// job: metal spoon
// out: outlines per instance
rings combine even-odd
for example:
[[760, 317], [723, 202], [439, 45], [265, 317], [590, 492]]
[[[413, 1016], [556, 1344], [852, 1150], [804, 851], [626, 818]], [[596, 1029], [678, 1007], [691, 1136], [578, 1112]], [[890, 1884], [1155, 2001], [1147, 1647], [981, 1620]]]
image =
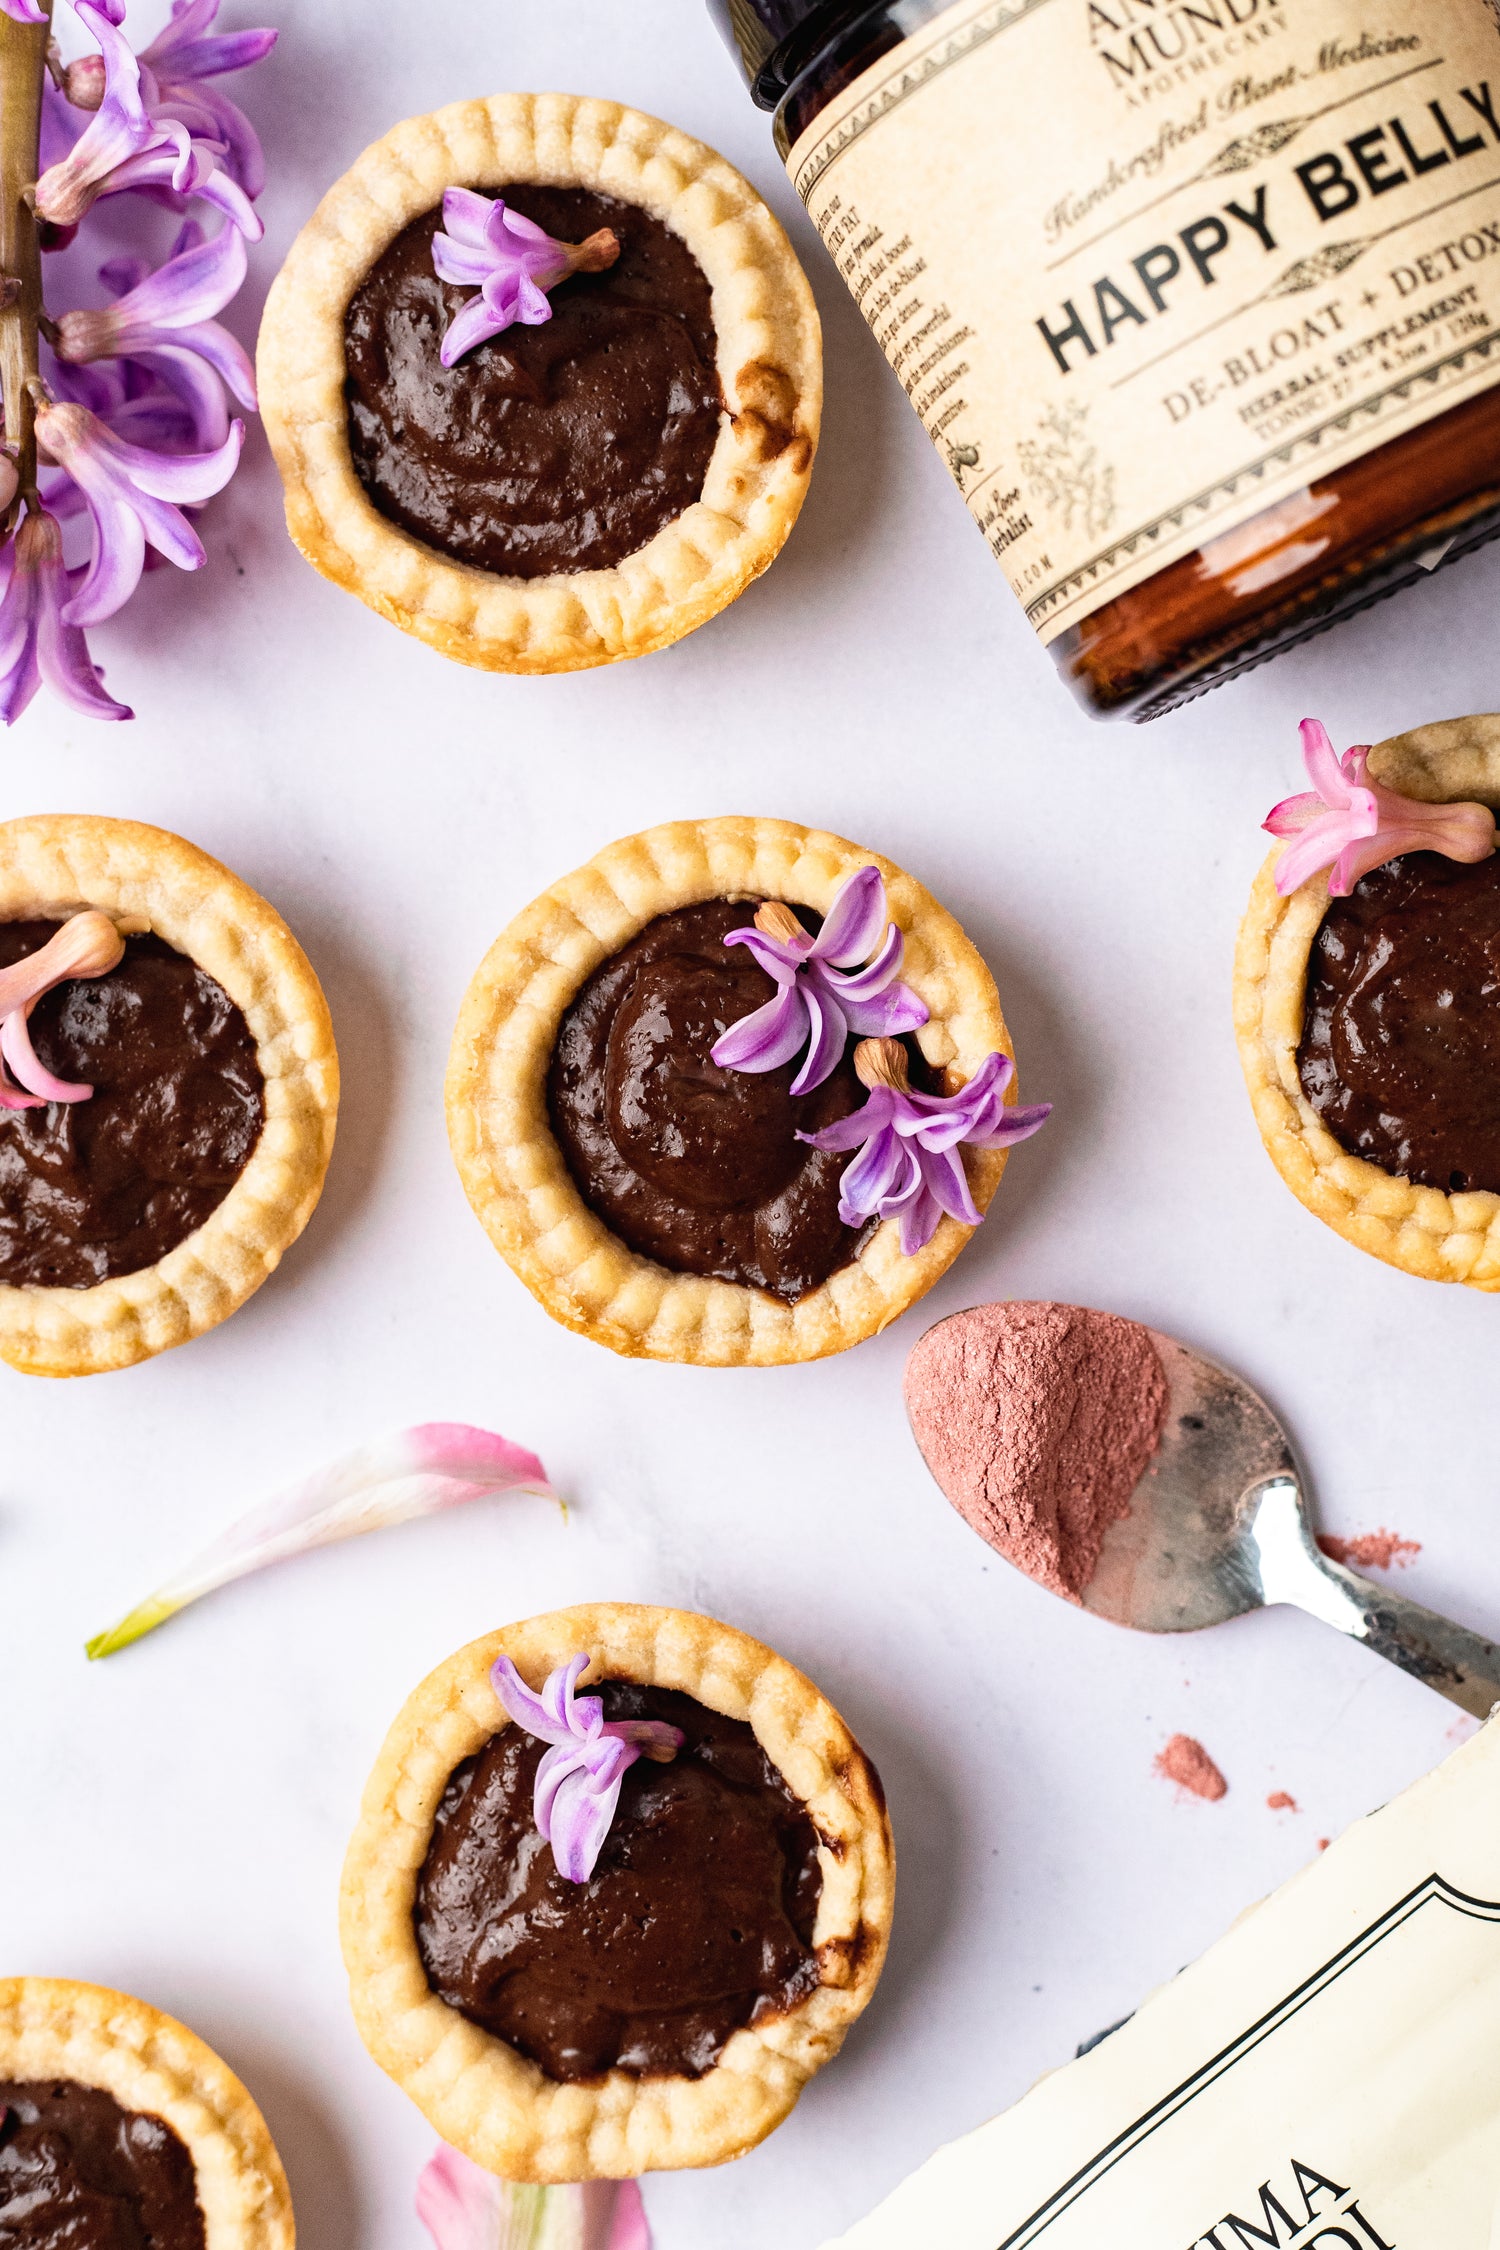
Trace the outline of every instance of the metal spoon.
[[1168, 1336], [1150, 1330], [1169, 1383], [1169, 1403], [1159, 1452], [1133, 1492], [1129, 1513], [1107, 1532], [1096, 1572], [1081, 1596], [1085, 1609], [1120, 1624], [1157, 1633], [1198, 1630], [1268, 1605], [1291, 1603], [1358, 1640], [1482, 1720], [1500, 1700], [1500, 1646], [1333, 1562], [1316, 1546], [1290, 1441], [1267, 1405], [1244, 1380]]

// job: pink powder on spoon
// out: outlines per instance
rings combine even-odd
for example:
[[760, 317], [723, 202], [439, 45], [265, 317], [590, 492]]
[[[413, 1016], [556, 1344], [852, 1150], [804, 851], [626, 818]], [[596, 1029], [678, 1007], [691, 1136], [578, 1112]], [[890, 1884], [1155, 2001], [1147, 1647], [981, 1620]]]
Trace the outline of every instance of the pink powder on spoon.
[[951, 1503], [991, 1546], [1046, 1588], [1077, 1602], [1094, 1574], [1106, 1531], [1128, 1512], [1132, 1492], [1157, 1450], [1168, 1405], [1168, 1381], [1149, 1330], [1120, 1316], [1058, 1303], [1013, 1302], [977, 1307], [941, 1321], [921, 1338], [909, 1357], [904, 1384], [908, 1416], [926, 1461]]

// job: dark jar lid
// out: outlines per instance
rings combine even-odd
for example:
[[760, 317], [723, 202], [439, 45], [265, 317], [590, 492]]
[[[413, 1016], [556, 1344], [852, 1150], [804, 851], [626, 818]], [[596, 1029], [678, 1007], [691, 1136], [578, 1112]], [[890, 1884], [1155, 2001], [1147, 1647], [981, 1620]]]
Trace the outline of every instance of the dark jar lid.
[[774, 110], [795, 80], [831, 38], [863, 14], [879, 12], [880, 0], [707, 0], [710, 11], [730, 47], [742, 63], [758, 106]]

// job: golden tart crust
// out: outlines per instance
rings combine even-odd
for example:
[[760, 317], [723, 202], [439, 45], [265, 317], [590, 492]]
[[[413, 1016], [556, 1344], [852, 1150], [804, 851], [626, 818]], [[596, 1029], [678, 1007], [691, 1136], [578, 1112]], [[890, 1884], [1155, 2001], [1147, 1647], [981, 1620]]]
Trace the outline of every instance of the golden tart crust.
[[[894, 1851], [879, 1781], [841, 1718], [810, 1681], [768, 1647], [711, 1618], [671, 1609], [604, 1603], [551, 1613], [494, 1632], [460, 1650], [416, 1688], [390, 1730], [365, 1791], [342, 1879], [341, 1934], [357, 2026], [371, 2054], [412, 2099], [444, 2140], [493, 2173], [517, 2181], [573, 2181], [717, 2164], [748, 2151], [784, 2120], [808, 2079], [832, 2057], [873, 1993], [886, 1953], [894, 1895]], [[821, 1986], [790, 2010], [738, 2030], [704, 2077], [635, 2077], [616, 2069], [597, 2079], [559, 2085], [508, 2045], [451, 2009], [429, 1987], [412, 1927], [415, 1892], [442, 1792], [453, 1769], [509, 1724], [487, 1677], [498, 1655], [507, 1653], [532, 1687], [581, 1648], [595, 1659], [584, 1680], [613, 1677], [679, 1690], [749, 1726], [816, 1824], [823, 1883], [813, 1940], [822, 1968]]]
[[[1478, 1191], [1452, 1194], [1395, 1177], [1337, 1143], [1305, 1096], [1297, 1068], [1309, 958], [1329, 902], [1327, 875], [1318, 875], [1284, 899], [1274, 889], [1280, 845], [1268, 857], [1256, 880], [1238, 938], [1234, 976], [1234, 1019], [1241, 1061], [1262, 1139], [1279, 1173], [1303, 1205], [1355, 1246], [1413, 1276], [1500, 1291], [1500, 1195]], [[1500, 716], [1480, 716], [1424, 726], [1375, 746], [1367, 767], [1373, 780], [1423, 802], [1480, 801], [1500, 811]]]
[[[560, 94], [511, 94], [464, 102], [403, 122], [370, 147], [328, 193], [296, 241], [268, 297], [258, 348], [259, 405], [285, 488], [288, 530], [310, 563], [388, 619], [455, 660], [490, 670], [546, 674], [647, 654], [674, 642], [728, 605], [776, 557], [802, 507], [819, 432], [822, 400], [821, 329], [809, 286], [784, 231], [749, 183], [716, 152], [659, 120], [612, 102]], [[589, 188], [644, 207], [683, 237], [710, 283], [725, 412], [700, 499], [618, 567], [526, 579], [496, 575], [443, 556], [383, 517], [369, 501], [353, 468], [346, 430], [344, 320], [352, 295], [394, 238], [456, 184], [487, 191], [522, 181]]]
[[123, 2108], [160, 2117], [179, 2136], [193, 2161], [208, 2250], [294, 2250], [295, 2230], [290, 2193], [281, 2162], [260, 2112], [248, 2092], [211, 2048], [182, 2024], [130, 1995], [71, 1980], [21, 1977], [0, 1980], [0, 2080], [29, 2081], [55, 2077], [106, 2090]]
[[[840, 884], [864, 866], [877, 865], [885, 882], [889, 914], [905, 933], [904, 979], [929, 1007], [930, 1021], [916, 1036], [926, 1059], [955, 1091], [995, 1049], [1013, 1053], [993, 979], [959, 924], [922, 886], [884, 857], [832, 834], [773, 819], [725, 816], [666, 824], [618, 841], [543, 892], [496, 940], [470, 984], [455, 1031], [445, 1093], [451, 1147], [470, 1202], [500, 1253], [554, 1318], [622, 1354], [713, 1366], [790, 1364], [835, 1353], [879, 1332], [928, 1290], [959, 1254], [973, 1230], [947, 1215], [924, 1250], [904, 1257], [895, 1219], [882, 1223], [856, 1259], [792, 1306], [750, 1286], [673, 1272], [627, 1247], [586, 1204], [567, 1169], [547, 1119], [546, 1077], [561, 1018], [589, 976], [661, 913], [715, 899], [782, 900], [826, 912]], [[999, 1185], [1008, 1151], [970, 1149], [963, 1156], [975, 1205], [983, 1213]]]
[[58, 1378], [124, 1368], [200, 1335], [224, 1320], [258, 1289], [302, 1231], [319, 1198], [333, 1143], [339, 1095], [338, 1062], [327, 1005], [315, 973], [281, 918], [266, 901], [209, 855], [167, 831], [128, 821], [62, 814], [0, 823], [0, 921], [60, 917], [90, 906], [110, 915], [123, 932], [153, 931], [212, 975], [241, 1010], [254, 1037], [265, 1084], [265, 1127], [244, 1171], [207, 1221], [156, 1264], [85, 1289], [0, 1285], [0, 1358], [21, 1372]]

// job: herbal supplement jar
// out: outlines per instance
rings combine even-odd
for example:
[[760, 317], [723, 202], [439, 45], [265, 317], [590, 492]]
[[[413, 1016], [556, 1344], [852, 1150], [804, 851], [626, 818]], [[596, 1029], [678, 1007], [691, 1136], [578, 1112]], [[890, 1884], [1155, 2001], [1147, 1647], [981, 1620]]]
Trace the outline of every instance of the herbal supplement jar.
[[709, 0], [747, 69], [798, 192], [1058, 669], [1094, 714], [1150, 719], [1494, 537], [1500, 519], [1500, 0]]

